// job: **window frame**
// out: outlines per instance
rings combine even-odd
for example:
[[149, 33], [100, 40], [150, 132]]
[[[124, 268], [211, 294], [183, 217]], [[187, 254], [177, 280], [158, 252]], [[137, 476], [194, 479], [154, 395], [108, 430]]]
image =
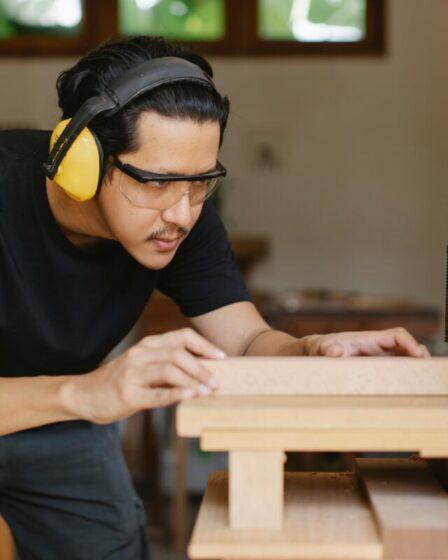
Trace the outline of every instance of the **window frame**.
[[[340, 42], [336, 43], [326, 42], [312, 43], [284, 40], [286, 41], [264, 40], [258, 37], [257, 0], [225, 0], [226, 33], [224, 39], [217, 41], [198, 41], [192, 42], [180, 41], [180, 43], [206, 55], [230, 56], [327, 55], [382, 55], [385, 51], [386, 17], [386, 0], [367, 0], [367, 26], [365, 39], [358, 42]], [[53, 56], [82, 55], [108, 38], [119, 36], [118, 0], [84, 0], [84, 19], [80, 34], [74, 37], [27, 36], [4, 40], [0, 40], [0, 56]]]

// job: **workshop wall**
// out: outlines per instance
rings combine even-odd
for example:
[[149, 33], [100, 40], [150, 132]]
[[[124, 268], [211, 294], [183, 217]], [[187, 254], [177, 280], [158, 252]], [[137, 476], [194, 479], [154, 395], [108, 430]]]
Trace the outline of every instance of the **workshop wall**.
[[[223, 214], [231, 233], [267, 235], [271, 242], [271, 256], [256, 269], [252, 278], [254, 286], [271, 289], [325, 287], [411, 297], [442, 306], [444, 294], [445, 247], [448, 240], [448, 2], [444, 0], [389, 0], [388, 29], [388, 53], [382, 57], [340, 57], [212, 58], [219, 88], [231, 97], [232, 116], [221, 159], [231, 170], [230, 178], [223, 194]], [[1, 100], [0, 124], [21, 124], [49, 128], [58, 117], [54, 84], [59, 71], [72, 63], [72, 59], [11, 59], [0, 59]]]

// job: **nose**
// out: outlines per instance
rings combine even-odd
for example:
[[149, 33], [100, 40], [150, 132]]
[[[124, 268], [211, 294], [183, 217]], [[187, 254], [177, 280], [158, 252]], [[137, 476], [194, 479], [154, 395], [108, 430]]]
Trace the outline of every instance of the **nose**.
[[163, 220], [174, 224], [180, 227], [188, 227], [191, 222], [192, 216], [190, 200], [188, 192], [188, 185], [186, 185], [184, 189], [184, 193], [178, 202], [167, 209], [163, 211], [162, 216]]

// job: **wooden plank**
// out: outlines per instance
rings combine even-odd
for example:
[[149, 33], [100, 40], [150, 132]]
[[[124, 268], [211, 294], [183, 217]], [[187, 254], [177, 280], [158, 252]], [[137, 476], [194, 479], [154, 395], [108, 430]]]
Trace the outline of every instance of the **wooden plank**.
[[424, 462], [413, 460], [367, 459], [358, 459], [357, 463], [359, 475], [365, 487], [371, 503], [383, 541], [385, 560], [448, 560], [448, 495], [429, 472]]
[[448, 430], [382, 430], [339, 429], [311, 429], [307, 430], [284, 431], [262, 430], [255, 431], [227, 430], [207, 430], [201, 434], [201, 449], [205, 451], [250, 450], [269, 450], [276, 449], [286, 451], [337, 452], [388, 452], [407, 452], [420, 453], [425, 456], [443, 456], [448, 457]]
[[221, 360], [202, 360], [203, 364], [214, 374], [220, 385], [215, 395], [374, 395], [379, 396], [396, 395], [400, 396], [413, 395], [417, 396], [421, 395], [448, 396], [448, 358], [419, 359], [402, 357], [387, 358], [383, 357], [334, 358], [312, 357], [246, 357]]
[[212, 473], [188, 550], [191, 559], [257, 559], [332, 560], [373, 560], [382, 558], [383, 550], [370, 510], [355, 477], [351, 474], [339, 473], [285, 473], [285, 510], [282, 530], [230, 529], [228, 521], [228, 481], [226, 473]]
[[446, 445], [438, 446], [432, 446], [432, 442], [428, 442], [426, 446], [419, 450], [419, 454], [421, 458], [430, 459], [442, 459], [448, 457], [448, 453]]
[[14, 549], [14, 545], [13, 540], [9, 528], [2, 517], [0, 515], [0, 560], [14, 560], [15, 556]]
[[230, 527], [236, 529], [246, 528], [261, 529], [281, 529], [283, 518], [284, 492], [284, 467], [285, 457], [283, 451], [230, 451], [229, 456], [229, 519]]
[[232, 397], [203, 397], [182, 402], [177, 409], [177, 429], [180, 436], [197, 437], [207, 430], [284, 430], [288, 431], [303, 430], [341, 430], [357, 428], [373, 432], [377, 430], [387, 431], [402, 430], [408, 434], [413, 430], [448, 430], [448, 397], [440, 397], [284, 397], [280, 396], [274, 397]]

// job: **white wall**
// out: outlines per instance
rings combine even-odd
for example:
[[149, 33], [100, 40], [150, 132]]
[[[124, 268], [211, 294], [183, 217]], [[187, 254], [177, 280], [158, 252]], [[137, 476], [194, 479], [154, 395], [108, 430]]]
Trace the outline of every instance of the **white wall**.
[[[232, 116], [222, 156], [231, 173], [225, 197], [224, 213], [229, 229], [234, 233], [259, 233], [269, 235], [272, 243], [271, 257], [254, 272], [253, 280], [258, 286], [278, 290], [290, 287], [321, 286], [411, 297], [442, 305], [444, 294], [445, 247], [448, 238], [448, 0], [389, 0], [388, 35], [388, 54], [384, 57], [330, 58], [303, 57], [213, 60], [218, 84], [232, 99]], [[0, 122], [27, 122], [35, 126], [50, 127], [58, 116], [54, 84], [58, 72], [73, 60], [53, 59], [25, 60], [1, 59], [0, 64]], [[257, 164], [257, 143], [270, 144], [280, 160], [278, 169], [261, 168]]]

